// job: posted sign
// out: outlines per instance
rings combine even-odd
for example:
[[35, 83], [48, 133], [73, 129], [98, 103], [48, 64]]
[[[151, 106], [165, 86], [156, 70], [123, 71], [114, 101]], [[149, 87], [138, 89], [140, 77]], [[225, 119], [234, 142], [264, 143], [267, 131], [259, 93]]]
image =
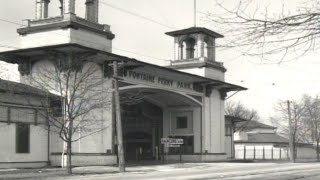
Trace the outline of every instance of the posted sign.
[[184, 144], [183, 139], [169, 138], [161, 138], [161, 144], [174, 144], [179, 145], [180, 144]]

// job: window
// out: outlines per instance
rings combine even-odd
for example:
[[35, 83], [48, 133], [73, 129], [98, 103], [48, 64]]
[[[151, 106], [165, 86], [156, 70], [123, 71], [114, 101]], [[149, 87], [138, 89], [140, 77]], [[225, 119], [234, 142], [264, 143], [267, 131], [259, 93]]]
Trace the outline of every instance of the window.
[[29, 124], [18, 123], [17, 125], [16, 123], [16, 153], [29, 153], [30, 151], [30, 128]]
[[232, 136], [232, 126], [230, 125], [225, 125], [225, 135], [228, 136]]
[[184, 129], [188, 128], [188, 118], [185, 116], [181, 116], [183, 117], [176, 117], [176, 129]]

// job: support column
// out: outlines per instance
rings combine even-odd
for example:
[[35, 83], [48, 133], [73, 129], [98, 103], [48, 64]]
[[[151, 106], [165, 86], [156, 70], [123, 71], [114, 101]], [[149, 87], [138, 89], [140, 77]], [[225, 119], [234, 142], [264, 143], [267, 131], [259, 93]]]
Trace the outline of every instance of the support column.
[[179, 60], [183, 60], [184, 56], [183, 58], [184, 50], [183, 52], [184, 47], [183, 44], [180, 44], [179, 47]]
[[89, 21], [93, 22], [98, 23], [98, 17], [99, 1], [97, 0], [86, 0], [86, 19]]
[[174, 60], [179, 60], [179, 40], [176, 38], [175, 37], [174, 44]]
[[204, 57], [204, 47], [205, 49], [204, 44], [204, 37], [201, 33], [200, 35], [199, 33], [197, 43], [198, 51], [197, 56], [198, 54], [198, 58]]
[[207, 48], [208, 56], [208, 60], [211, 61], [215, 61], [215, 39], [212, 38], [211, 41], [211, 43], [208, 43], [207, 46], [208, 46]]
[[75, 14], [75, 0], [64, 0], [63, 3], [63, 13], [66, 14]]
[[48, 16], [48, 8], [50, 1], [51, 0], [36, 0], [36, 17], [34, 18], [39, 19], [47, 18]]

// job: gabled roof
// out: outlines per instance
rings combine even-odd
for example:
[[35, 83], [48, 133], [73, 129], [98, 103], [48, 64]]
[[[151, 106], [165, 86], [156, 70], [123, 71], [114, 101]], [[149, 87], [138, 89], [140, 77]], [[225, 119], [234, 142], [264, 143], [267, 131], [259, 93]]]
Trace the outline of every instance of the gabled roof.
[[276, 127], [261, 123], [261, 122], [250, 120], [252, 121], [246, 121], [240, 122], [235, 125], [236, 128], [240, 128], [244, 131], [249, 131], [253, 129], [277, 129]]
[[9, 93], [25, 95], [29, 95], [44, 96], [57, 97], [57, 96], [42, 90], [28, 85], [16, 82], [0, 79], [0, 93]]
[[247, 120], [242, 118], [229, 115], [225, 115], [225, 119], [228, 120], [232, 121], [233, 122], [237, 123], [245, 121], [247, 121]]
[[288, 139], [281, 136], [277, 134], [273, 133], [248, 133], [248, 140], [237, 140], [234, 142], [241, 143], [239, 142], [246, 143], [288, 143], [289, 140]]
[[215, 38], [223, 38], [224, 36], [220, 34], [206, 28], [200, 27], [190, 27], [190, 28], [174, 31], [164, 33], [167, 35], [174, 37], [182, 35], [184, 35], [198, 33], [202, 33]]

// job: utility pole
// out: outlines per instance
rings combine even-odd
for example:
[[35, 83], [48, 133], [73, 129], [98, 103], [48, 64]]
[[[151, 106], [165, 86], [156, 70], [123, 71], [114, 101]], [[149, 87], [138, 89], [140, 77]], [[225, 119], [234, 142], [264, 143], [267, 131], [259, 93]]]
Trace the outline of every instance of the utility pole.
[[288, 111], [288, 119], [289, 123], [288, 121], [289, 127], [289, 143], [290, 155], [290, 159], [293, 163], [295, 162], [294, 147], [293, 137], [292, 128], [291, 113], [290, 102], [288, 99], [287, 103]]
[[123, 140], [122, 125], [121, 118], [120, 99], [119, 94], [118, 75], [118, 63], [117, 61], [113, 61], [113, 69], [114, 87], [114, 92], [116, 117], [116, 121], [117, 139], [118, 152], [119, 166], [119, 171], [121, 172], [125, 172], [125, 162], [123, 144]]
[[319, 136], [318, 127], [318, 123], [316, 119], [315, 121], [315, 127], [316, 141], [317, 145], [316, 146], [317, 160], [318, 162], [320, 158], [319, 155]]

